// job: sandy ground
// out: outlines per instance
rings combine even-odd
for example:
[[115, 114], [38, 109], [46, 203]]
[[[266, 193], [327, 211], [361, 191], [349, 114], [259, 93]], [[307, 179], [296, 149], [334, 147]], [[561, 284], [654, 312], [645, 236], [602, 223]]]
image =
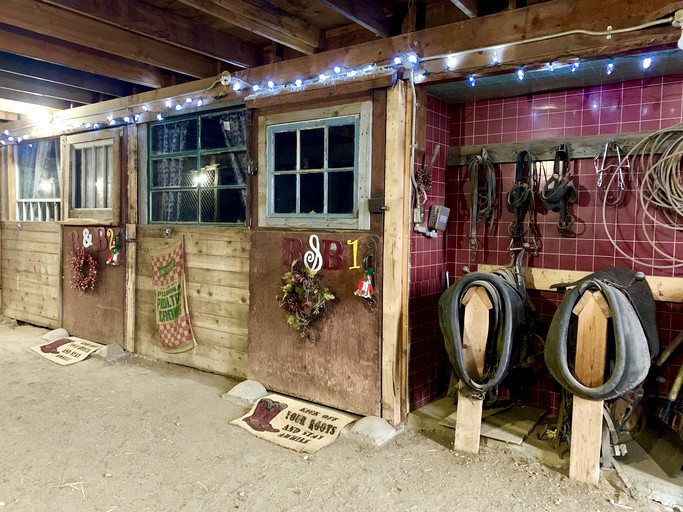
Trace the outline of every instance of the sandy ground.
[[629, 496], [614, 474], [593, 487], [573, 482], [560, 472], [503, 445], [486, 443], [478, 456], [464, 456], [410, 427], [380, 449], [343, 437], [312, 455], [299, 454], [258, 439], [228, 423], [248, 410], [220, 397], [236, 383], [224, 377], [136, 357], [110, 364], [92, 357], [76, 365], [61, 367], [29, 351], [46, 330], [4, 323], [0, 327], [0, 512], [29, 511], [298, 511], [302, 510], [433, 511], [663, 511], [667, 508], [643, 498]]

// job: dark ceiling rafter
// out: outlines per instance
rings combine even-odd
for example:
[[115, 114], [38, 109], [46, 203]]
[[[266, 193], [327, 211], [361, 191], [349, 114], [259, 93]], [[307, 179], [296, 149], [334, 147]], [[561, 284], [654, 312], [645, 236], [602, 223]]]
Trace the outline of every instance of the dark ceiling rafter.
[[5, 89], [0, 86], [0, 98], [20, 102], [41, 106], [54, 109], [62, 110], [71, 108], [72, 104], [69, 102], [64, 100], [60, 100], [42, 95], [16, 91], [11, 89]]
[[385, 14], [383, 6], [378, 0], [319, 0], [321, 3], [339, 13], [355, 23], [360, 25], [380, 37], [388, 37], [392, 35], [391, 30], [391, 22]]
[[76, 104], [88, 104], [111, 99], [115, 96], [100, 94], [75, 87], [49, 82], [42, 80], [15, 74], [4, 71], [0, 71], [0, 88], [14, 90], [18, 92], [25, 92], [67, 101]]
[[477, 0], [451, 0], [454, 6], [463, 12], [467, 17], [472, 18], [476, 18], [478, 15], [478, 4]]
[[3, 21], [8, 24], [91, 48], [101, 50], [111, 54], [135, 60], [176, 72], [183, 73], [196, 78], [204, 78], [217, 74], [216, 60], [118, 28], [36, 0], [3, 0]]
[[260, 47], [221, 31], [206, 26], [202, 26], [186, 18], [153, 6], [132, 0], [117, 0], [116, 2], [88, 0], [41, 0], [44, 2], [132, 32], [174, 45], [240, 67], [253, 67], [262, 64], [263, 51]]
[[103, 77], [99, 75], [67, 68], [62, 66], [0, 51], [0, 70], [28, 78], [43, 80], [49, 83], [64, 85], [115, 97], [127, 96], [137, 92], [135, 86], [126, 82]]
[[325, 48], [323, 32], [305, 21], [263, 0], [178, 0], [183, 4], [194, 8], [200, 11], [299, 51], [305, 54], [313, 54]]
[[52, 63], [70, 68], [124, 81], [150, 88], [158, 88], [165, 87], [189, 80], [188, 76], [180, 75], [146, 64], [109, 54], [104, 52], [6, 25], [0, 24], [0, 50], [34, 59]]

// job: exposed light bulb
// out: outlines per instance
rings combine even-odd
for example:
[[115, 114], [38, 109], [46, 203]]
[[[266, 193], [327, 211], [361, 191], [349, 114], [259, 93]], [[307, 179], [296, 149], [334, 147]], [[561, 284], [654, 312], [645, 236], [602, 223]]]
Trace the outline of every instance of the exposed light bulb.
[[203, 99], [198, 99], [197, 102], [197, 106], [202, 106], [203, 104]]
[[6, 128], [3, 133], [4, 133], [5, 136], [8, 136], [10, 133]]
[[552, 62], [549, 62], [547, 66], [549, 71], [553, 72], [555, 69], [555, 63], [551, 61]]
[[0, 144], [4, 145], [2, 146], [6, 145], [6, 142], [4, 140], [0, 140]]
[[326, 74], [322, 73], [320, 73], [318, 77], [320, 81], [324, 81], [328, 78]]
[[650, 68], [652, 64], [652, 59], [651, 57], [647, 57], [642, 60], [642, 68], [646, 70]]
[[182, 109], [182, 105], [178, 104], [175, 106], [175, 110], [177, 111], [180, 111]]
[[10, 142], [14, 141], [14, 137], [12, 136], [8, 136], [8, 141]]
[[275, 87], [275, 83], [271, 80], [267, 82], [267, 85], [269, 89], [273, 89]]
[[354, 69], [353, 69], [346, 73], [348, 77], [353, 77], [357, 75], [358, 71]]
[[413, 53], [409, 53], [406, 58], [408, 62], [412, 64], [416, 64], [418, 61], [419, 60], [417, 54]]
[[579, 68], [580, 67], [580, 63], [578, 60], [571, 65], [571, 71], [572, 73], [576, 72]]
[[525, 74], [525, 72], [523, 68], [521, 67], [516, 71], [517, 78], [520, 82], [524, 80]]
[[394, 65], [399, 65], [401, 64], [401, 60], [400, 56], [395, 56], [393, 60]]
[[156, 117], [158, 121], [162, 121], [164, 119], [161, 113], [158, 113]]
[[258, 84], [254, 84], [252, 87], [252, 89], [254, 92], [258, 92], [260, 90], [260, 86]]
[[143, 112], [147, 113], [148, 111], [149, 113], [149, 107], [147, 107], [146, 105], [142, 107]]
[[491, 60], [493, 65], [498, 65], [499, 63], [499, 59], [496, 51], [493, 51]]
[[129, 116], [125, 116], [123, 120], [124, 120], [125, 123], [129, 123], [130, 122], [130, 118]]
[[235, 82], [232, 87], [234, 91], [239, 91], [242, 87], [241, 83], [239, 82]]
[[192, 98], [188, 97], [189, 98], [186, 98], [185, 102], [188, 104], [192, 103], [193, 99], [192, 101]]
[[295, 86], [300, 87], [303, 83], [304, 82], [300, 79], [296, 79], [294, 83]]
[[109, 114], [111, 115], [107, 116], [106, 120], [109, 122], [111, 122], [113, 119], [113, 115]]
[[452, 69], [456, 67], [457, 63], [457, 57], [454, 55], [452, 55], [446, 58], [446, 65], [448, 69]]
[[339, 66], [334, 66], [333, 71], [337, 74], [341, 73], [341, 67]]
[[171, 108], [172, 104], [171, 100], [169, 98], [167, 101], [166, 99], [165, 105], [167, 108]]
[[134, 119], [135, 122], [138, 122], [140, 118], [140, 114], [135, 114]]
[[85, 128], [89, 128], [88, 129], [92, 127], [92, 124], [88, 122], [89, 123], [85, 123]]
[[468, 77], [468, 82], [470, 86], [474, 87], [476, 84], [476, 79], [473, 74]]
[[614, 61], [611, 60], [607, 63], [605, 71], [607, 75], [611, 75], [614, 71], [615, 67], [615, 65]]

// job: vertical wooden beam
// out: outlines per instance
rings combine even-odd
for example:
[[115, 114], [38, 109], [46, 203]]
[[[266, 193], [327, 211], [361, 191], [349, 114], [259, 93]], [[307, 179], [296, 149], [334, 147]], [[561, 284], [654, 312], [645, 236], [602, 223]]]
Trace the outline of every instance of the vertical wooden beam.
[[385, 173], [385, 204], [387, 208], [384, 219], [383, 253], [384, 257], [382, 287], [383, 312], [382, 333], [382, 417], [394, 425], [399, 424], [405, 412], [402, 408], [401, 395], [406, 392], [402, 389], [401, 381], [405, 379], [407, 359], [407, 333], [408, 247], [409, 241], [408, 228], [409, 188], [410, 181], [408, 172], [410, 140], [406, 141], [409, 125], [407, 89], [404, 82], [398, 82], [387, 94]]
[[[493, 307], [487, 292], [483, 287], [477, 286], [469, 289], [461, 301], [465, 307], [463, 327], [463, 357], [466, 369], [469, 375], [479, 378], [483, 376], [485, 357], [489, 326], [489, 310]], [[465, 386], [461, 381], [458, 393], [458, 399], [454, 445], [454, 449], [478, 454], [479, 448], [483, 403], [483, 399], [468, 397]]]
[[127, 164], [128, 184], [128, 199], [125, 226], [126, 268], [126, 292], [125, 349], [130, 352], [135, 352], [136, 313], [137, 254], [136, 249], [136, 227], [138, 219], [138, 185], [137, 176], [138, 172], [137, 157], [137, 126], [132, 124], [128, 126], [127, 136], [128, 156]]
[[16, 153], [17, 149], [17, 145], [13, 145], [6, 148], [7, 156], [7, 187], [8, 215], [7, 220], [16, 220], [17, 203], [16, 202], [16, 186], [17, 188], [15, 157], [17, 157]]
[[[575, 369], [576, 378], [585, 386], [596, 387], [603, 384], [606, 352], [607, 318], [611, 315], [606, 302], [600, 291], [591, 292], [585, 292], [573, 311], [578, 317]], [[600, 473], [600, 460], [602, 433], [602, 417], [603, 401], [589, 400], [574, 396], [572, 410], [572, 427], [570, 447], [570, 460], [569, 475], [572, 479], [594, 484], [598, 484]]]

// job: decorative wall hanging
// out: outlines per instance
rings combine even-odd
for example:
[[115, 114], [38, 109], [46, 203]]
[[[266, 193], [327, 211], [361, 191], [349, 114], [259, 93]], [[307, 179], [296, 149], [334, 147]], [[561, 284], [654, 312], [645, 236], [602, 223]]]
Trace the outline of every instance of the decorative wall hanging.
[[365, 299], [368, 306], [371, 310], [374, 309], [376, 302], [374, 295], [374, 288], [375, 270], [374, 270], [376, 255], [376, 244], [374, 239], [370, 237], [364, 260], [364, 270], [363, 275], [354, 294], [355, 295]]
[[290, 271], [286, 272], [283, 277], [282, 294], [277, 297], [280, 306], [287, 314], [286, 323], [299, 333], [301, 338], [307, 338], [313, 343], [315, 340], [310, 329], [311, 324], [326, 313], [329, 303], [336, 298], [332, 291], [316, 276], [316, 272], [306, 267], [300, 260], [295, 260], [292, 264]]
[[84, 248], [81, 247], [72, 251], [69, 260], [71, 270], [70, 281], [70, 285], [73, 290], [82, 294], [89, 290], [93, 290], [95, 286], [97, 278], [97, 273], [98, 261], [91, 255], [86, 253]]
[[108, 229], [107, 233], [109, 240], [109, 248], [110, 252], [106, 260], [106, 264], [112, 266], [116, 266], [120, 265], [121, 239], [121, 234], [120, 230], [114, 237], [112, 229]]
[[153, 285], [155, 293], [155, 316], [163, 351], [171, 353], [177, 353], [192, 349], [196, 344], [186, 299], [185, 271], [183, 242], [182, 237], [165, 246], [158, 249], [151, 250], [153, 273]]

